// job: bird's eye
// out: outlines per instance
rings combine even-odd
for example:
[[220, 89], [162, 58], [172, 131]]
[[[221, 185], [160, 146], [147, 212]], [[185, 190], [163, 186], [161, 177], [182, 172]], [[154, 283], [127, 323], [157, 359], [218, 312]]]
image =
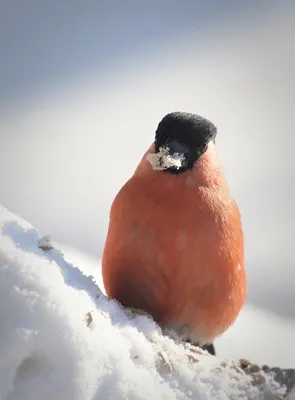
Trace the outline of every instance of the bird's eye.
[[198, 146], [196, 150], [197, 155], [200, 156], [206, 152], [208, 147], [208, 145], [207, 144], [203, 144], [205, 145]]

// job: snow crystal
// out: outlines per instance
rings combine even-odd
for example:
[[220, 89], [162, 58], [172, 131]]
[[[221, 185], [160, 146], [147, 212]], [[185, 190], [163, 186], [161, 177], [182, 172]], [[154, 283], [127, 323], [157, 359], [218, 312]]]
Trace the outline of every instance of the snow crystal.
[[184, 159], [184, 155], [179, 153], [172, 154], [174, 155], [169, 154], [169, 149], [167, 146], [166, 148], [160, 147], [158, 153], [152, 153], [148, 154], [146, 158], [151, 164], [154, 170], [163, 170], [167, 169], [171, 167], [175, 167], [178, 169], [180, 168]]

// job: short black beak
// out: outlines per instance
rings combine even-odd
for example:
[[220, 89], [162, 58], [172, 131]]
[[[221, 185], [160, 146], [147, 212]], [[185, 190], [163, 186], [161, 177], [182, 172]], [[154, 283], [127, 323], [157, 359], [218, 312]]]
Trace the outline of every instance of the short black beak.
[[171, 157], [179, 156], [180, 159], [181, 157], [181, 169], [186, 168], [188, 164], [189, 156], [190, 151], [187, 145], [178, 141], [174, 139], [170, 139], [172, 140], [167, 140], [166, 145], [162, 146], [167, 148]]
[[168, 148], [169, 152], [170, 155], [172, 156], [176, 154], [179, 155], [184, 155], [185, 157], [185, 154], [189, 153], [189, 150], [188, 146], [175, 140], [176, 139], [171, 139], [166, 142], [166, 147]]
[[194, 161], [195, 154], [192, 152], [186, 144], [177, 140], [173, 138], [168, 138], [160, 144], [156, 142], [155, 145], [155, 153], [148, 154], [147, 157], [148, 161], [152, 164], [153, 169], [166, 171], [170, 173], [176, 174], [184, 172], [189, 168], [192, 168]]

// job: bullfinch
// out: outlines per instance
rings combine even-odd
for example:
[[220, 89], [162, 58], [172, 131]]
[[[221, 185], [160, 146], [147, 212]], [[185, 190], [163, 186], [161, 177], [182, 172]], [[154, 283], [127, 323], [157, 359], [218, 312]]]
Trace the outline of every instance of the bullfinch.
[[166, 115], [160, 122], [156, 130], [154, 142], [144, 155], [133, 175], [121, 189], [115, 198], [111, 207], [109, 224], [102, 262], [103, 281], [108, 298], [116, 300], [124, 306], [141, 310], [151, 315], [160, 327], [174, 330], [181, 339], [207, 349], [211, 354], [215, 354], [213, 341], [233, 324], [245, 302], [246, 294], [246, 276], [244, 266], [244, 239], [239, 208], [230, 194], [217, 152], [215, 142], [217, 130], [214, 124], [205, 118], [191, 113], [173, 112]]

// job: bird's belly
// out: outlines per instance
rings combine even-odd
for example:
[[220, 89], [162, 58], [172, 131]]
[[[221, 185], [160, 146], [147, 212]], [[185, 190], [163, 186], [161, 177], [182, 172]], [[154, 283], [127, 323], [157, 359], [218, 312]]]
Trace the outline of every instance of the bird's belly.
[[160, 325], [175, 329], [184, 337], [191, 339], [195, 343], [210, 343], [218, 336], [228, 329], [235, 320], [240, 311], [245, 300], [245, 288], [243, 284], [237, 281], [230, 283], [225, 279], [219, 281], [219, 288], [215, 282], [203, 288], [196, 287], [194, 292], [191, 288], [192, 283], [183, 286], [183, 291], [180, 288], [174, 289], [174, 299], [170, 299], [170, 307], [168, 312], [159, 323]]
[[[113, 237], [107, 249], [116, 249], [105, 252], [103, 266], [108, 266], [105, 281], [106, 290], [109, 297], [117, 299], [122, 305], [143, 310], [150, 314], [161, 327], [169, 327], [184, 332], [192, 338], [198, 338], [198, 342], [208, 342], [225, 331], [235, 320], [245, 300], [245, 281], [242, 250], [230, 255], [232, 243], [226, 244], [224, 240], [224, 233], [214, 220], [200, 220], [200, 215], [194, 216], [183, 211], [174, 219], [171, 213], [158, 215], [142, 213], [141, 219], [133, 219], [122, 224]], [[237, 268], [240, 263], [243, 268]]]
[[[179, 240], [172, 245], [161, 240], [153, 241], [158, 238], [155, 232], [145, 236], [137, 236], [138, 243], [127, 251], [124, 247], [124, 255], [120, 261], [121, 267], [117, 274], [117, 289], [115, 289], [113, 297], [120, 301], [124, 306], [142, 309], [150, 314], [160, 326], [173, 328], [182, 335], [200, 343], [209, 342], [222, 333], [235, 321], [244, 301], [244, 270], [237, 268], [239, 264], [224, 267], [222, 259], [211, 265], [206, 264], [211, 261], [201, 257], [201, 250], [197, 247], [193, 248], [187, 253]], [[182, 242], [190, 246], [190, 240], [186, 239]], [[113, 289], [116, 286], [113, 279]]]

